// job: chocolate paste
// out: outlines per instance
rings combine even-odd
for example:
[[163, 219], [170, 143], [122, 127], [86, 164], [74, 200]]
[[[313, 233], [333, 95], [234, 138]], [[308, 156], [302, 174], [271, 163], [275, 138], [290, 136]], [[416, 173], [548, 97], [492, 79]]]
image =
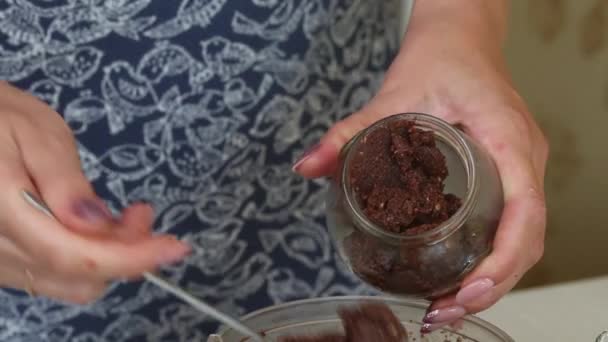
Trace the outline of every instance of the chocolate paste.
[[448, 174], [445, 157], [437, 147], [433, 133], [416, 129], [412, 121], [396, 121], [385, 127], [379, 127], [371, 132], [361, 140], [350, 164], [350, 177], [351, 187], [355, 192], [359, 205], [368, 218], [380, 227], [388, 232], [400, 234], [417, 234], [434, 228], [446, 220], [458, 210], [461, 204], [460, 199], [453, 195], [443, 193], [444, 187], [443, 183]]
[[[350, 163], [349, 181], [359, 207], [369, 220], [386, 232], [401, 235], [415, 235], [431, 230], [452, 216], [461, 207], [461, 201], [456, 195], [444, 194], [444, 182], [448, 174], [445, 157], [436, 145], [434, 133], [417, 129], [412, 121], [394, 121], [371, 131], [358, 142]], [[356, 231], [344, 240], [344, 247], [350, 258], [351, 267], [362, 279], [382, 290], [395, 293], [430, 293], [434, 288], [445, 286], [445, 280], [458, 274], [465, 262], [462, 247], [466, 244], [453, 246], [444, 244], [434, 246], [405, 244], [401, 246], [393, 247], [367, 233]], [[455, 269], [438, 269], [431, 261], [438, 256], [452, 259]]]
[[340, 310], [339, 315], [344, 328], [344, 334], [340, 334], [334, 333], [316, 336], [287, 336], [279, 338], [279, 342], [369, 342], [373, 341], [394, 342], [408, 342], [408, 337], [407, 332], [404, 327], [387, 305], [378, 303], [367, 303], [354, 308], [344, 309]]

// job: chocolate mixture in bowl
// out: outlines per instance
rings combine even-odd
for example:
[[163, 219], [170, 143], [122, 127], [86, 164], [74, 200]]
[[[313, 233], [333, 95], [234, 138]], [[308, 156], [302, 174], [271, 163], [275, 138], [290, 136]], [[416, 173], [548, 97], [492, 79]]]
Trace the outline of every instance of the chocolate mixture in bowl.
[[334, 333], [316, 336], [286, 336], [279, 338], [279, 342], [374, 342], [378, 341], [389, 342], [408, 342], [408, 334], [404, 327], [387, 305], [378, 303], [366, 303], [354, 308], [342, 309], [339, 313], [344, 329], [345, 333], [341, 334]]

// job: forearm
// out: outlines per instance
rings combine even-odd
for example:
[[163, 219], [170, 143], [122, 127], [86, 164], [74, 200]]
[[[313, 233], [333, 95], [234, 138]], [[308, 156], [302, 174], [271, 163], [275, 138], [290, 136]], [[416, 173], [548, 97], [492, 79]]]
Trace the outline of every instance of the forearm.
[[466, 44], [472, 47], [497, 51], [501, 50], [507, 34], [508, 8], [509, 0], [416, 0], [405, 40], [430, 39], [444, 41], [457, 40], [459, 44]]

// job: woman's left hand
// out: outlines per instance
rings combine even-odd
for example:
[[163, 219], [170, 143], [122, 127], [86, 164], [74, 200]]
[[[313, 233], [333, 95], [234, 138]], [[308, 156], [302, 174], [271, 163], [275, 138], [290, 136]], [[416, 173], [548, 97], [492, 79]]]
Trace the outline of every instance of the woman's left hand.
[[[313, 178], [331, 175], [336, 166], [338, 154], [342, 146], [359, 131], [389, 115], [407, 112], [420, 112], [434, 115], [454, 124], [460, 124], [469, 135], [483, 146], [493, 158], [499, 171], [503, 186], [505, 207], [495, 239], [492, 253], [464, 280], [460, 289], [456, 294], [434, 301], [426, 316], [423, 331], [428, 332], [456, 321], [465, 315], [479, 312], [490, 307], [513, 288], [525, 273], [542, 258], [546, 216], [543, 183], [548, 152], [548, 146], [544, 136], [510, 81], [501, 52], [501, 38], [493, 41], [487, 31], [479, 34], [481, 19], [474, 17], [469, 19], [470, 26], [457, 24], [451, 26], [449, 21], [429, 23], [429, 15], [443, 13], [437, 4], [434, 8], [425, 8], [424, 1], [417, 7], [401, 52], [394, 61], [379, 92], [364, 108], [334, 125], [315, 147], [294, 165], [294, 170], [305, 177]], [[472, 10], [462, 2], [463, 10]], [[479, 2], [467, 0], [471, 4]]]

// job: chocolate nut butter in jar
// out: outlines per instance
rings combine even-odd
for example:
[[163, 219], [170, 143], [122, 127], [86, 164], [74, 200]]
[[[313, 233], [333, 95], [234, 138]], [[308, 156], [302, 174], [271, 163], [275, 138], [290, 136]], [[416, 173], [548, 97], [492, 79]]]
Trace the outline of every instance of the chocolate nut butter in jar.
[[504, 205], [502, 187], [496, 167], [486, 151], [465, 134], [439, 118], [424, 114], [407, 113], [394, 115], [379, 121], [356, 135], [341, 151], [339, 164], [328, 194], [327, 211], [328, 226], [341, 256], [348, 266], [360, 279], [385, 293], [431, 299], [456, 290], [463, 278], [489, 254]]

